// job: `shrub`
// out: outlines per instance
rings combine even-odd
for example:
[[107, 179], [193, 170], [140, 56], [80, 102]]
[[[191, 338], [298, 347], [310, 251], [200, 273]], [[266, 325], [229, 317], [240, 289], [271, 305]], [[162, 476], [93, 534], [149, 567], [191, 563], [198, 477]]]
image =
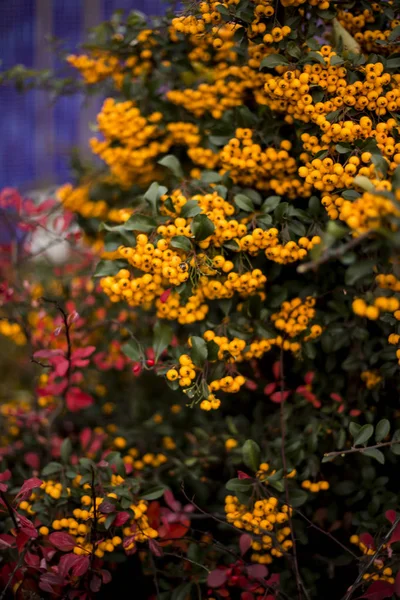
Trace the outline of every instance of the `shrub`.
[[[120, 13], [95, 30], [85, 53], [67, 58], [79, 70], [90, 92], [107, 93], [90, 146], [103, 166], [75, 165], [78, 180], [57, 192], [64, 211], [57, 225], [80, 258], [69, 256], [65, 265], [38, 275], [29, 273], [23, 286], [25, 242], [21, 270], [9, 269], [3, 289], [3, 320], [0, 331], [30, 356], [38, 379], [30, 395], [4, 403], [3, 472], [0, 492], [5, 521], [0, 541], [10, 559], [0, 572], [4, 587], [71, 598], [89, 598], [108, 582], [114, 564], [127, 556], [149, 586], [142, 598], [340, 598], [369, 597], [377, 600], [400, 595], [396, 542], [400, 539], [396, 475], [399, 435], [397, 401], [400, 359], [398, 250], [400, 243], [400, 139], [397, 118], [400, 105], [399, 2], [335, 2], [311, 0], [196, 2], [181, 16], [168, 16], [149, 24], [133, 11], [125, 21]], [[83, 242], [70, 225], [72, 211], [83, 235]]]

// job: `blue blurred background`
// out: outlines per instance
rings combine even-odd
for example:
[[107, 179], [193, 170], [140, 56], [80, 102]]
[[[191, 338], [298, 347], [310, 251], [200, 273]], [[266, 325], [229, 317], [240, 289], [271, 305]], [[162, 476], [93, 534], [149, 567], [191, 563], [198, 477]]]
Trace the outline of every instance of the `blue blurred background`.
[[[32, 91], [22, 94], [10, 87], [0, 86], [0, 187], [15, 186], [23, 190], [31, 190], [65, 182], [70, 178], [68, 166], [70, 149], [74, 146], [86, 151], [90, 132], [88, 124], [94, 121], [100, 101], [96, 100], [86, 107], [82, 98], [77, 95], [61, 98], [53, 106], [45, 92]], [[149, 15], [161, 14], [165, 9], [164, 0], [0, 0], [0, 51], [1, 69], [7, 69], [19, 63], [31, 68], [44, 69], [57, 67], [57, 60], [46, 42], [46, 36], [54, 36], [66, 42], [64, 47], [75, 53], [78, 45], [84, 41], [87, 29], [110, 17], [116, 9], [130, 10], [137, 9]]]

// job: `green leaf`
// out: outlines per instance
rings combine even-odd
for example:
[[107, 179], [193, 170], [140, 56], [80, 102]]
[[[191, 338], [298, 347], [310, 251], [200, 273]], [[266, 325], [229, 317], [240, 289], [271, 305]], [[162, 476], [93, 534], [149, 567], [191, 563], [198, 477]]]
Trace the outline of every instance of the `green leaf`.
[[392, 440], [392, 441], [399, 442], [399, 443], [393, 444], [390, 448], [393, 454], [398, 455], [400, 455], [400, 434], [400, 430], [396, 430], [393, 435]]
[[234, 240], [228, 240], [223, 244], [224, 248], [230, 249], [231, 250], [235, 252], [239, 252], [240, 251], [240, 247], [238, 243]]
[[211, 220], [204, 214], [198, 214], [193, 220], [191, 224], [191, 229], [197, 242], [201, 242], [213, 234], [215, 230], [215, 227]]
[[190, 240], [185, 236], [179, 235], [181, 236], [176, 236], [171, 239], [170, 245], [175, 248], [184, 250], [186, 252], [190, 252], [192, 248], [192, 246]]
[[139, 497], [145, 500], [155, 500], [161, 497], [164, 493], [166, 489], [166, 487], [162, 485], [152, 487]]
[[361, 429], [361, 425], [358, 425], [360, 424], [354, 422], [350, 422], [349, 427], [349, 431], [353, 438], [355, 438], [358, 434]]
[[384, 455], [380, 450], [376, 449], [369, 449], [364, 451], [363, 450], [362, 454], [371, 458], [373, 458], [379, 462], [380, 464], [384, 464], [385, 463], [385, 459]]
[[160, 186], [157, 182], [153, 182], [145, 193], [144, 197], [148, 202], [152, 208], [154, 214], [157, 215], [158, 213], [158, 203], [161, 196], [165, 194], [169, 190], [164, 186]]
[[277, 66], [284, 65], [289, 65], [289, 61], [284, 56], [277, 54], [271, 54], [267, 56], [261, 61], [260, 68], [260, 69], [265, 68], [273, 68]]
[[320, 63], [325, 66], [326, 65], [324, 57], [316, 51], [311, 51], [306, 55], [306, 59], [308, 63], [310, 58], [312, 60], [309, 62], [314, 62], [316, 61]]
[[357, 490], [357, 486], [355, 482], [351, 480], [346, 480], [339, 482], [334, 488], [334, 492], [340, 496], [345, 496], [350, 494], [356, 491]]
[[243, 456], [243, 460], [246, 466], [250, 468], [254, 471], [258, 470], [260, 464], [261, 452], [259, 445], [251, 439], [245, 441], [242, 450]]
[[400, 66], [400, 57], [396, 57], [396, 58], [387, 59], [386, 62], [385, 70], [390, 70], [394, 69], [395, 70], [399, 68]]
[[182, 168], [180, 162], [176, 156], [169, 154], [171, 155], [167, 155], [157, 162], [159, 164], [167, 168], [179, 179], [182, 179], [184, 176]]
[[155, 354], [155, 362], [157, 362], [160, 356], [164, 350], [168, 347], [171, 342], [173, 335], [173, 331], [170, 325], [166, 324], [158, 320], [154, 328], [154, 337], [153, 346]]
[[360, 430], [354, 440], [354, 446], [362, 445], [364, 444], [370, 439], [374, 432], [374, 427], [369, 424], [365, 424], [367, 425], [362, 426]]
[[289, 496], [290, 505], [296, 508], [301, 506], [306, 502], [308, 498], [308, 493], [303, 490], [299, 489], [295, 489], [290, 491]]
[[294, 234], [300, 236], [304, 236], [306, 232], [306, 229], [304, 224], [298, 221], [291, 221], [288, 226], [289, 230]]
[[222, 177], [218, 172], [214, 171], [210, 171], [206, 170], [208, 171], [203, 171], [201, 175], [201, 181], [208, 184], [213, 183], [218, 183], [221, 181]]
[[348, 153], [352, 151], [352, 148], [350, 144], [346, 144], [342, 143], [344, 144], [336, 144], [335, 149], [339, 154], [344, 154]]
[[398, 40], [396, 39], [400, 37], [400, 24], [393, 29], [388, 38], [388, 41], [392, 42], [393, 41]]
[[125, 229], [134, 231], [138, 231], [142, 232], [147, 233], [151, 232], [157, 225], [156, 221], [151, 217], [144, 215], [132, 215], [129, 219], [124, 225]]
[[140, 345], [136, 340], [132, 339], [121, 347], [122, 352], [129, 358], [134, 361], [140, 361], [143, 356], [143, 352], [141, 347]]
[[250, 479], [245, 479], [233, 478], [235, 479], [230, 479], [226, 484], [226, 488], [230, 491], [234, 491], [245, 492], [249, 490], [253, 483], [254, 482]]
[[342, 197], [347, 200], [355, 200], [361, 196], [361, 194], [360, 193], [350, 189], [351, 190], [346, 190], [343, 192], [341, 194]]
[[367, 260], [360, 262], [358, 262], [352, 265], [346, 270], [345, 277], [345, 283], [348, 285], [354, 285], [357, 281], [373, 274], [373, 270], [376, 260]]
[[353, 179], [353, 184], [368, 192], [372, 192], [374, 190], [374, 186], [368, 177], [367, 177], [363, 175], [358, 175]]
[[42, 476], [48, 476], [53, 475], [60, 472], [62, 470], [62, 466], [60, 463], [56, 462], [50, 462], [45, 466], [41, 472]]
[[281, 200], [281, 196], [271, 196], [267, 198], [266, 199], [263, 204], [261, 210], [264, 212], [269, 213], [273, 211], [279, 204]]
[[187, 218], [194, 217], [202, 212], [202, 210], [198, 204], [199, 203], [195, 200], [190, 200], [184, 204], [181, 210], [180, 216], [187, 219]]
[[61, 459], [64, 464], [67, 464], [71, 455], [72, 451], [72, 444], [70, 438], [65, 438], [62, 443], [60, 449], [60, 453]]
[[94, 277], [101, 277], [112, 276], [118, 273], [119, 270], [126, 267], [126, 262], [120, 260], [116, 261], [110, 260], [100, 260], [97, 264], [94, 274]]
[[[171, 595], [169, 590], [168, 595], [167, 597], [169, 597], [173, 600], [186, 600], [190, 597], [190, 593], [192, 589], [193, 584], [194, 583], [190, 582], [188, 583], [184, 583], [180, 585], [174, 589]], [[223, 5], [222, 8], [226, 8]]]
[[190, 336], [191, 345], [191, 349], [190, 354], [193, 361], [196, 366], [202, 367], [207, 359], [208, 353], [207, 342], [203, 338], [196, 336]]
[[255, 208], [253, 203], [250, 198], [249, 198], [243, 194], [238, 194], [234, 196], [234, 202], [238, 208], [246, 212], [254, 212]]
[[218, 358], [219, 349], [219, 345], [217, 344], [212, 340], [210, 340], [207, 344], [207, 357], [210, 362], [216, 361]]
[[375, 431], [375, 439], [377, 442], [381, 442], [388, 435], [390, 431], [390, 422], [386, 419], [381, 419], [376, 426]]

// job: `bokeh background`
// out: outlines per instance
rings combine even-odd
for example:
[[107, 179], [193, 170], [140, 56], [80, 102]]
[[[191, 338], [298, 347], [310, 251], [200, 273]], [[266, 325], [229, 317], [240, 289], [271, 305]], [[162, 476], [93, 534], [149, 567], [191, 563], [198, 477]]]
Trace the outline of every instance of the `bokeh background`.
[[[0, 187], [15, 186], [25, 191], [43, 188], [67, 181], [69, 177], [69, 158], [72, 147], [78, 147], [85, 152], [89, 135], [89, 123], [94, 121], [98, 105], [84, 103], [83, 98], [78, 95], [62, 98], [52, 105], [46, 92], [33, 91], [22, 95], [10, 86], [0, 86]], [[76, 52], [77, 46], [85, 40], [85, 31], [111, 16], [116, 9], [139, 10], [148, 15], [156, 15], [164, 13], [166, 5], [164, 0], [0, 0], [0, 70], [8, 69], [18, 64], [37, 69], [49, 69], [60, 66], [46, 38], [57, 37], [68, 50]]]

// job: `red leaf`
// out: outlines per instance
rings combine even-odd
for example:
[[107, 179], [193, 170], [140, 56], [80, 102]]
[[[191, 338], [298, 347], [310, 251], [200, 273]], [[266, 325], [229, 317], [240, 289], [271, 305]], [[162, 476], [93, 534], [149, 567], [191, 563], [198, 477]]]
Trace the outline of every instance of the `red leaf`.
[[27, 452], [24, 456], [24, 461], [27, 465], [33, 469], [39, 469], [40, 467], [40, 459], [38, 454], [34, 452]]
[[167, 505], [174, 511], [179, 511], [181, 508], [181, 504], [175, 499], [173, 494], [170, 490], [166, 490], [164, 493], [164, 499]]
[[78, 559], [79, 559], [76, 563], [72, 570], [72, 575], [77, 577], [81, 577], [82, 576], [88, 571], [90, 564], [90, 560], [88, 556], [79, 556]]
[[152, 539], [149, 539], [149, 548], [152, 554], [158, 557], [164, 556], [163, 555], [163, 551], [159, 543]]
[[385, 512], [385, 516], [389, 521], [393, 525], [396, 519], [396, 511], [392, 509], [390, 509]]
[[394, 530], [392, 535], [388, 543], [389, 545], [396, 542], [400, 540], [400, 523], [399, 523]]
[[64, 578], [69, 572], [72, 568], [72, 575], [78, 577], [84, 575], [90, 566], [90, 562], [89, 557], [85, 556], [78, 556], [73, 553], [69, 553], [61, 557], [59, 564], [59, 572], [60, 576]]
[[330, 396], [333, 400], [339, 403], [342, 403], [343, 401], [343, 399], [339, 394], [335, 393], [331, 393]]
[[264, 387], [264, 394], [269, 396], [269, 395], [273, 393], [277, 386], [277, 384], [273, 382], [268, 384]]
[[90, 590], [93, 592], [99, 592], [101, 588], [102, 582], [101, 578], [95, 574], [93, 574], [93, 575], [90, 582]]
[[42, 358], [49, 359], [53, 358], [57, 356], [63, 356], [64, 354], [63, 350], [57, 349], [50, 349], [48, 350], [42, 350], [36, 351], [33, 355], [34, 358]]
[[307, 372], [304, 377], [304, 380], [307, 385], [310, 385], [313, 381], [315, 374], [314, 372]]
[[24, 558], [25, 564], [29, 567], [35, 568], [39, 568], [40, 563], [40, 559], [39, 556], [34, 554], [30, 552], [26, 552]]
[[161, 294], [160, 299], [161, 303], [165, 303], [170, 295], [172, 290], [171, 288], [170, 288], [166, 290]]
[[5, 472], [0, 473], [0, 482], [8, 481], [11, 477], [11, 471], [7, 469], [7, 470], [3, 471]]
[[66, 404], [68, 409], [72, 412], [76, 412], [87, 407], [92, 405], [94, 402], [93, 397], [76, 387], [71, 387], [68, 391], [66, 395]]
[[270, 399], [275, 403], [280, 403], [284, 402], [287, 399], [291, 392], [289, 391], [285, 391], [283, 392], [279, 391], [274, 393], [270, 396]]
[[374, 538], [368, 533], [361, 533], [359, 537], [360, 541], [369, 549], [375, 549], [375, 545]]
[[108, 514], [112, 513], [116, 511], [116, 506], [112, 503], [108, 501], [103, 501], [100, 505], [99, 507], [99, 511], [104, 514]]
[[76, 350], [72, 353], [72, 361], [75, 362], [75, 360], [88, 358], [89, 357], [95, 352], [96, 348], [95, 346], [89, 346], [84, 348], [80, 348]]
[[189, 528], [188, 526], [176, 523], [172, 523], [169, 527], [167, 532], [167, 536], [165, 536], [169, 539], [178, 539], [183, 537], [187, 532]]
[[394, 593], [398, 596], [400, 596], [400, 571], [398, 571], [398, 572], [395, 579], [394, 588]]
[[113, 527], [118, 527], [124, 525], [131, 517], [131, 516], [128, 512], [124, 511], [117, 514], [113, 522]]
[[19, 532], [16, 537], [16, 545], [19, 552], [20, 554], [23, 549], [27, 543], [29, 540], [30, 542], [31, 537], [30, 535], [23, 531], [19, 531]]
[[32, 489], [39, 488], [43, 482], [41, 479], [34, 477], [25, 481], [17, 495], [15, 498], [20, 500], [23, 496], [28, 497], [31, 493]]
[[251, 546], [252, 542], [252, 537], [248, 534], [244, 534], [240, 536], [239, 541], [239, 546], [241, 554], [242, 555], [244, 555]]
[[102, 570], [101, 572], [102, 578], [104, 584], [110, 583], [112, 578], [110, 572], [106, 570]]
[[241, 596], [241, 600], [254, 600], [255, 597], [254, 596], [251, 592], [242, 592]]
[[[8, 488], [8, 485], [3, 483], [0, 483], [0, 491], [5, 492], [7, 492]], [[5, 504], [2, 500], [0, 505], [5, 506]]]
[[275, 380], [279, 380], [281, 376], [281, 368], [280, 363], [281, 362], [277, 361], [273, 364], [272, 369]]
[[217, 568], [209, 573], [208, 575], [207, 582], [208, 586], [214, 588], [222, 586], [227, 580], [227, 574], [226, 569], [221, 569]]
[[0, 550], [5, 549], [7, 549], [15, 546], [15, 538], [12, 536], [8, 534], [3, 534], [1, 535], [0, 536]]
[[65, 357], [61, 356], [56, 356], [58, 357], [54, 357], [51, 361], [54, 368], [54, 372], [57, 377], [61, 377], [61, 378], [65, 377], [66, 373], [68, 372], [69, 366], [69, 362]]
[[60, 532], [54, 532], [49, 535], [49, 539], [50, 543], [58, 549], [67, 552], [71, 551], [76, 546], [75, 538], [70, 535], [66, 533]]
[[256, 564], [252, 564], [247, 566], [247, 572], [250, 577], [258, 579], [262, 579], [266, 578], [268, 574], [268, 570], [265, 565]]
[[384, 581], [375, 581], [368, 589], [364, 595], [359, 598], [366, 598], [369, 600], [384, 600], [384, 599], [392, 596], [394, 591], [394, 585]]
[[238, 472], [237, 470], [238, 479], [250, 479], [253, 478], [244, 472], [239, 470]]

